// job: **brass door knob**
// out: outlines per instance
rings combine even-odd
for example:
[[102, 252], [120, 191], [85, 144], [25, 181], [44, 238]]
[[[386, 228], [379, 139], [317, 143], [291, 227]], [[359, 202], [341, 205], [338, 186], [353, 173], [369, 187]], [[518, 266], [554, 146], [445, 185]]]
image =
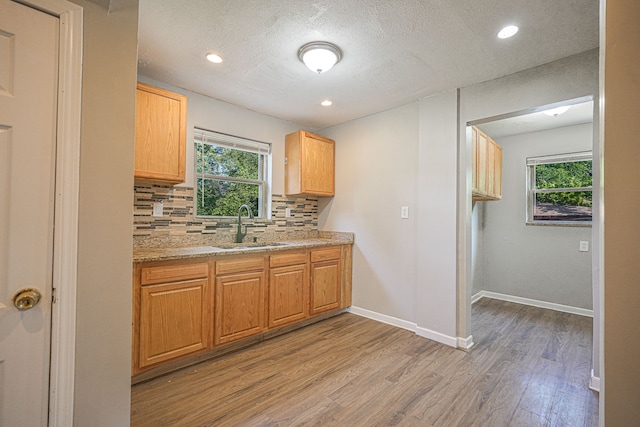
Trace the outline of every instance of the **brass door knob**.
[[19, 291], [14, 295], [13, 301], [14, 305], [18, 310], [23, 311], [28, 310], [36, 306], [40, 301], [41, 297], [41, 293], [36, 289], [31, 288], [27, 288]]

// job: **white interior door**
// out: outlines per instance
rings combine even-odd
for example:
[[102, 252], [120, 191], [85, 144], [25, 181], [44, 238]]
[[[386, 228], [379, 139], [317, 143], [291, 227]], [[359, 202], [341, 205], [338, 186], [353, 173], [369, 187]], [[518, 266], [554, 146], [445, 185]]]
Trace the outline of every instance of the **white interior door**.
[[[49, 382], [54, 210], [58, 52], [59, 19], [8, 0], [0, 0], [0, 426], [42, 426], [48, 424]], [[41, 293], [41, 300], [33, 308], [20, 310], [14, 306], [14, 295], [22, 289], [34, 288]], [[22, 301], [29, 307], [29, 296]]]

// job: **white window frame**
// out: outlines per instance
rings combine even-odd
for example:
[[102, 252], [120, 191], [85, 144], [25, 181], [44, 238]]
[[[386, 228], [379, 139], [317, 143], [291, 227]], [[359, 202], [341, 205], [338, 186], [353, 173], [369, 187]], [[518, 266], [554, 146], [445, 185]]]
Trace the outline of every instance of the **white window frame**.
[[[268, 219], [268, 214], [271, 201], [270, 181], [271, 149], [271, 144], [259, 141], [221, 133], [195, 127], [194, 132], [194, 213], [195, 218], [210, 219], [214, 219], [235, 218], [235, 216], [217, 216], [197, 215], [198, 193], [197, 184], [199, 178], [206, 179], [255, 184], [259, 185], [259, 212], [253, 212], [254, 218], [261, 219]], [[259, 168], [259, 178], [256, 180], [213, 175], [212, 174], [198, 173], [198, 157], [196, 154], [199, 146], [205, 144], [212, 145], [239, 150], [256, 153], [260, 155], [261, 161]]]
[[592, 151], [578, 152], [544, 156], [526, 158], [526, 165], [527, 169], [526, 180], [527, 195], [526, 220], [527, 225], [559, 225], [582, 226], [592, 226], [593, 216], [591, 221], [568, 221], [534, 220], [534, 215], [536, 194], [540, 193], [563, 192], [578, 192], [589, 191], [593, 192], [593, 186], [569, 188], [539, 189], [535, 188], [535, 165], [575, 162], [582, 161], [593, 161]]

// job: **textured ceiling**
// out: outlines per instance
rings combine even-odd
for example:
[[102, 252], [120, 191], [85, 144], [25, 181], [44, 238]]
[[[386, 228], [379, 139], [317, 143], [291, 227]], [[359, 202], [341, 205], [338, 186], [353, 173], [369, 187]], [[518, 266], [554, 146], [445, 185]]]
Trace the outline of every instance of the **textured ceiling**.
[[[395, 107], [435, 93], [492, 79], [598, 47], [598, 0], [258, 0], [140, 0], [139, 31], [139, 73], [154, 79], [296, 123], [307, 128], [319, 129]], [[296, 57], [300, 45], [316, 40], [334, 42], [344, 51], [343, 59], [331, 70], [321, 75], [312, 73]], [[517, 24], [521, 31], [512, 39], [498, 40], [495, 33], [506, 24]], [[203, 56], [212, 50], [224, 58], [223, 64], [210, 64]], [[323, 107], [318, 103], [327, 98], [334, 101], [333, 107]]]

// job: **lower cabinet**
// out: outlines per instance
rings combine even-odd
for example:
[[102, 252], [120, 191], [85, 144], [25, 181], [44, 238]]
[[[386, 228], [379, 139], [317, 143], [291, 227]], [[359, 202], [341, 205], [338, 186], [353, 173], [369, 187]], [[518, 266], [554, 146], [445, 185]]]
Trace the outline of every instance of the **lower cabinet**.
[[265, 257], [244, 257], [216, 262], [216, 287], [215, 310], [215, 345], [223, 344], [260, 333], [265, 329]]
[[310, 254], [311, 258], [310, 289], [310, 314], [313, 315], [338, 308], [340, 307], [341, 283], [341, 249], [338, 247], [324, 249], [312, 250]]
[[163, 362], [199, 352], [207, 349], [209, 345], [210, 311], [211, 304], [209, 280], [210, 267], [208, 262], [179, 262], [170, 264], [164, 263], [147, 267], [136, 268], [134, 281], [139, 285], [134, 287], [134, 301], [138, 301], [138, 309], [134, 311], [134, 324], [133, 367], [134, 373], [144, 368]]
[[309, 309], [309, 281], [308, 258], [306, 250], [290, 253], [271, 255], [270, 260], [269, 291], [268, 318], [268, 325], [270, 329], [308, 318]]
[[[136, 378], [152, 375], [163, 364], [199, 354], [236, 341], [287, 325], [291, 325], [319, 314], [347, 307], [351, 304], [351, 247], [335, 247], [292, 250], [283, 252], [254, 254], [139, 263], [134, 264], [133, 297], [133, 375], [142, 374]], [[179, 363], [162, 369], [174, 369]]]

